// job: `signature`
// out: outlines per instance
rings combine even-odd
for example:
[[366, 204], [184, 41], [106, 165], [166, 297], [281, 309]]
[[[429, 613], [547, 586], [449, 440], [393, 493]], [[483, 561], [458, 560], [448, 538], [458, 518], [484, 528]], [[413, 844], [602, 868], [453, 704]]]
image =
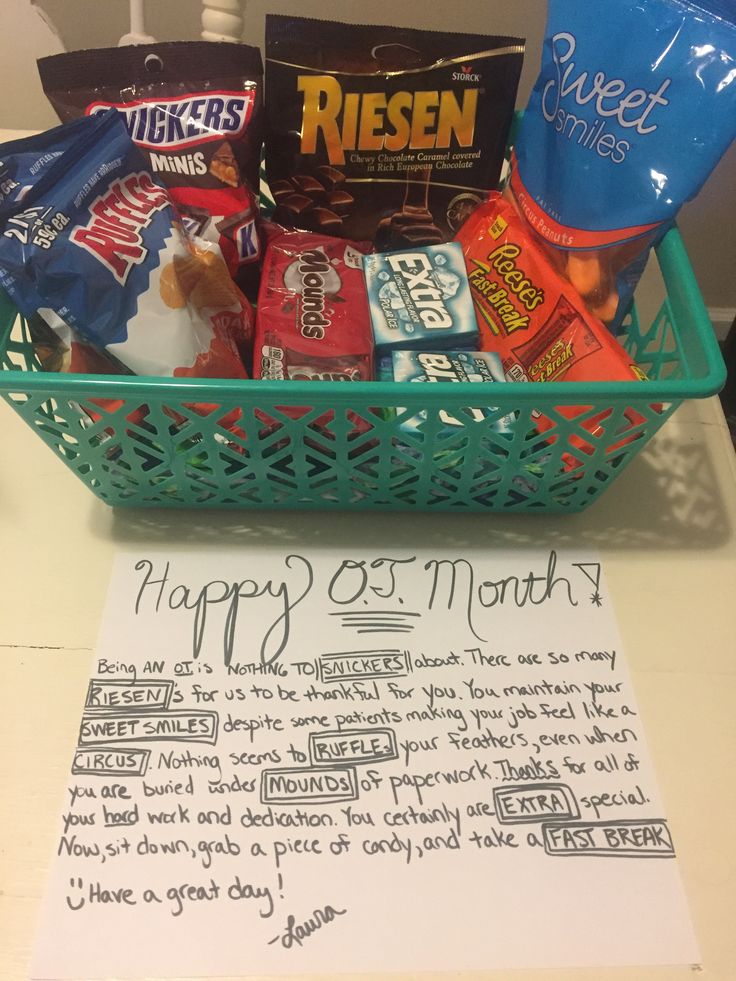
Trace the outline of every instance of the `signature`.
[[269, 941], [269, 945], [280, 941], [281, 945], [286, 949], [290, 949], [295, 946], [301, 947], [304, 941], [328, 924], [334, 921], [339, 916], [344, 915], [347, 911], [343, 909], [336, 909], [329, 905], [313, 910], [312, 914], [302, 922], [298, 923], [292, 914], [287, 917], [286, 926], [282, 933], [278, 934]]

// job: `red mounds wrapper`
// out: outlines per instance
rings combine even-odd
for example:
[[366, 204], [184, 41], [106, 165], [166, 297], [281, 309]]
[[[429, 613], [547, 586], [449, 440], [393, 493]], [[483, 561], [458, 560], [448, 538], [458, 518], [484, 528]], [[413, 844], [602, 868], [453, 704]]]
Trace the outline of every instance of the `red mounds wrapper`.
[[256, 292], [260, 248], [257, 222], [260, 157], [262, 141], [262, 61], [258, 47], [210, 42], [172, 42], [156, 44], [69, 52], [41, 59], [38, 63], [43, 88], [63, 123], [113, 107], [120, 112], [130, 135], [144, 155], [149, 169], [168, 189], [188, 232], [219, 245], [231, 274], [253, 298]]
[[[646, 376], [601, 321], [590, 313], [579, 295], [551, 264], [534, 233], [512, 203], [495, 192], [468, 220], [456, 237], [463, 249], [471, 292], [481, 334], [481, 349], [499, 353], [507, 380], [541, 382], [568, 381], [646, 381]], [[609, 410], [584, 421], [581, 426], [597, 437], [601, 434], [601, 423], [611, 414]], [[587, 456], [594, 452], [587, 441], [573, 434], [570, 443]], [[625, 415], [631, 429], [644, 421], [638, 412], [626, 408]], [[586, 411], [586, 407], [560, 407], [561, 414], [571, 419]], [[553, 428], [553, 421], [540, 414], [536, 424], [541, 433]], [[564, 454], [565, 469], [573, 469], [581, 464], [570, 454]], [[606, 449], [610, 452], [635, 437], [623, 435]]]
[[373, 344], [369, 310], [361, 260], [370, 250], [370, 245], [306, 232], [292, 231], [270, 226], [258, 302], [253, 370], [254, 378], [270, 379], [344, 381], [370, 380], [373, 376]]

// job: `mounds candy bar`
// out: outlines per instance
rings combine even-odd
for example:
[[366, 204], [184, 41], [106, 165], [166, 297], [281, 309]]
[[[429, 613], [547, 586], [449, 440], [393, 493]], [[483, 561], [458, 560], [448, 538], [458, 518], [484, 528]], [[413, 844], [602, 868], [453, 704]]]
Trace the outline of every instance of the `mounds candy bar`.
[[268, 379], [353, 381], [373, 378], [373, 344], [361, 258], [370, 245], [312, 233], [292, 231], [270, 225], [257, 309], [254, 377]]
[[[458, 234], [457, 239], [463, 249], [470, 287], [481, 333], [481, 349], [499, 353], [506, 378], [511, 381], [600, 381], [645, 380], [646, 376], [600, 321], [590, 314], [574, 289], [550, 264], [527, 223], [503, 196], [495, 192], [469, 219]], [[592, 433], [598, 435], [605, 414], [587, 420], [583, 425]], [[583, 440], [571, 437], [577, 448], [589, 454], [592, 448]], [[625, 415], [633, 426], [643, 420], [630, 408]], [[537, 422], [540, 432], [549, 429], [553, 424], [542, 415]], [[572, 408], [561, 410], [569, 419], [585, 410]], [[565, 464], [572, 467], [576, 463], [569, 457]]]
[[[442, 382], [447, 383], [466, 382], [492, 384], [506, 381], [499, 355], [492, 352], [466, 351], [437, 351], [393, 350], [390, 358], [381, 359], [380, 379], [399, 382], [430, 383]], [[439, 411], [439, 418], [450, 431], [464, 426], [468, 420], [477, 421], [492, 418], [491, 428], [495, 432], [509, 434], [513, 427], [513, 417], [507, 415], [499, 416], [497, 408], [466, 408], [457, 415], [445, 410]], [[425, 410], [400, 423], [403, 431], [416, 431], [427, 418]]]
[[479, 333], [468, 283], [462, 249], [456, 242], [396, 252], [366, 255], [363, 261], [376, 349], [379, 354], [395, 349], [473, 349], [479, 347]]
[[0, 282], [26, 317], [38, 311], [54, 325], [61, 320], [88, 343], [107, 352], [136, 374], [224, 377], [247, 377], [233, 338], [248, 333], [251, 314], [249, 306], [230, 284], [227, 293], [217, 273], [219, 255], [205, 261], [185, 236], [166, 190], [153, 180], [117, 112], [110, 110], [43, 134], [0, 146], [3, 180], [13, 185], [0, 204]]
[[145, 156], [149, 170], [167, 187], [189, 230], [218, 244], [230, 270], [242, 287], [256, 292], [257, 265], [260, 255], [257, 200], [262, 139], [262, 59], [258, 48], [245, 45], [197, 41], [163, 43], [77, 51], [40, 59], [38, 66], [44, 90], [62, 122], [114, 107], [119, 110], [130, 135]]
[[268, 181], [277, 206], [274, 219], [286, 225], [373, 242], [381, 250], [447, 242], [484, 195], [498, 185], [523, 57], [524, 41], [519, 38], [447, 33], [382, 26], [348, 24], [268, 14], [266, 21], [267, 118], [266, 161]]
[[694, 197], [736, 135], [736, 8], [732, 0], [619, 0], [614, 5], [606, 0], [550, 0], [540, 69], [515, 141], [511, 186], [523, 213], [550, 251], [559, 251], [564, 274], [585, 298], [588, 308], [606, 322], [620, 323], [652, 243], [662, 236], [684, 202]]

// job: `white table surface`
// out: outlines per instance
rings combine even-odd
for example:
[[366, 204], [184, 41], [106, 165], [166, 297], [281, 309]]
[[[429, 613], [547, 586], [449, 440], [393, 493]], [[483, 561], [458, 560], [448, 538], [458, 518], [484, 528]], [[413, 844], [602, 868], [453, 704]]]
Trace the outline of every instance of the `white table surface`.
[[[118, 548], [142, 544], [187, 549], [201, 545], [226, 548], [281, 542], [307, 546], [355, 544], [355, 550], [400, 547], [488, 543], [489, 548], [590, 546], [601, 552], [702, 952], [702, 965], [650, 969], [489, 972], [471, 976], [494, 981], [679, 981], [696, 976], [707, 981], [736, 980], [736, 506], [736, 459], [717, 398], [684, 404], [653, 441], [588, 511], [568, 516], [233, 512], [111, 509], [96, 499], [6, 405], [0, 405], [0, 430], [4, 448], [0, 490], [0, 981], [26, 979], [40, 901], [58, 831], [58, 820], [113, 557]], [[459, 973], [423, 977], [470, 979]]]

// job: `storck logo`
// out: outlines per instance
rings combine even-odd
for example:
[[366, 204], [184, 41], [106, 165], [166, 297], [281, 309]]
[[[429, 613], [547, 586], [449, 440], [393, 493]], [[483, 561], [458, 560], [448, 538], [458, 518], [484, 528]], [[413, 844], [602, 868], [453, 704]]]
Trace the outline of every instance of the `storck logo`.
[[468, 65], [461, 64], [461, 71], [452, 73], [452, 81], [480, 82], [480, 74], [472, 72], [472, 64], [466, 64]]
[[123, 118], [130, 136], [137, 145], [150, 150], [170, 149], [192, 146], [225, 137], [236, 138], [243, 133], [251, 117], [255, 100], [255, 90], [241, 92], [211, 92], [165, 99], [143, 99], [125, 103], [95, 102], [86, 107], [87, 116], [115, 107]]
[[148, 174], [142, 171], [114, 181], [105, 192], [89, 206], [90, 220], [86, 226], [78, 226], [71, 233], [70, 240], [88, 252], [110, 270], [118, 283], [124, 286], [132, 268], [144, 261], [149, 251], [144, 245], [142, 230], [149, 226], [156, 213], [166, 207], [170, 202], [165, 190], [154, 183]]

